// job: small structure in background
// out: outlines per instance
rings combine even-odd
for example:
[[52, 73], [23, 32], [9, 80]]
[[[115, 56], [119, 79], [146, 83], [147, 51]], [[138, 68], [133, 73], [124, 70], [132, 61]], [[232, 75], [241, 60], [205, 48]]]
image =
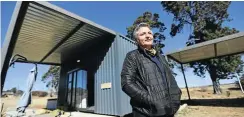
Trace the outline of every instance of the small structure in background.
[[10, 97], [14, 96], [14, 93], [10, 91], [3, 91], [1, 97]]

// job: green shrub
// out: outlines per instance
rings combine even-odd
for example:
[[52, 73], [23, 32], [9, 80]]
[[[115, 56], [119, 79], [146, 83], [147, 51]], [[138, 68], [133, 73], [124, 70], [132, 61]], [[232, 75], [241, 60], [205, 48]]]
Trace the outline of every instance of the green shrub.
[[44, 91], [32, 91], [32, 94], [33, 96], [44, 97], [48, 95], [48, 93]]

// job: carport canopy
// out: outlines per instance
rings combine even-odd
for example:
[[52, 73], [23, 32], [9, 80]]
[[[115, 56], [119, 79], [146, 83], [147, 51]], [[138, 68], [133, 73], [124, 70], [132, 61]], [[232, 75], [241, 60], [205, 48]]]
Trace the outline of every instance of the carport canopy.
[[226, 36], [208, 41], [197, 44], [180, 49], [176, 51], [170, 52], [166, 54], [167, 57], [172, 59], [177, 62], [183, 64], [191, 62], [197, 61], [214, 58], [231, 55], [243, 53], [244, 51], [244, 32], [239, 32], [241, 33], [238, 33]]
[[[184, 48], [176, 51], [172, 52], [166, 54], [166, 58], [169, 58], [181, 64], [181, 68], [186, 86], [187, 91], [189, 100], [191, 100], [190, 95], [188, 88], [182, 63], [183, 64], [209, 59], [232, 55], [244, 53], [244, 32], [239, 32], [241, 33], [238, 33], [226, 36], [208, 41], [197, 44], [190, 46]], [[242, 86], [241, 86], [239, 77], [237, 75], [239, 82], [240, 86], [243, 92]]]

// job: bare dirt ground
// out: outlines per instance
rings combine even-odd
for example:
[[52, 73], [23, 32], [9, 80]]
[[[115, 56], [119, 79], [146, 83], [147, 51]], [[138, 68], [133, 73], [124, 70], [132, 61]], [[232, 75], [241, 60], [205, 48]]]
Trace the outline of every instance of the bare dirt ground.
[[[224, 94], [218, 95], [214, 95], [213, 92], [212, 86], [205, 87], [189, 88], [190, 93], [192, 101], [187, 101], [188, 98], [186, 89], [182, 89], [183, 94], [182, 95], [182, 104], [187, 103], [188, 105], [185, 109], [178, 113], [176, 117], [244, 117], [244, 95], [240, 90], [240, 89], [235, 88], [235, 84], [230, 84], [226, 85], [221, 85], [222, 90]], [[4, 103], [4, 110], [11, 110], [15, 109], [17, 104], [19, 100], [19, 97], [10, 97], [6, 98], [1, 98], [1, 103]], [[50, 97], [33, 97], [33, 101], [31, 105], [27, 108], [41, 109], [46, 107], [47, 101]]]
[[[21, 97], [17, 97], [11, 96], [12, 97], [2, 98], [1, 99], [1, 103], [4, 103], [4, 110], [7, 110], [5, 109], [9, 110], [9, 109], [11, 110], [15, 108], [16, 108], [17, 105], [20, 98]], [[45, 108], [46, 106], [48, 97], [33, 97], [32, 104], [28, 107], [33, 108]]]
[[[20, 97], [10, 96], [9, 97], [1, 98], [1, 109], [3, 104], [3, 110], [2, 112], [4, 113], [8, 111], [16, 110], [16, 107], [20, 99]], [[32, 109], [36, 110], [46, 108], [47, 102], [48, 99], [52, 99], [49, 97], [39, 97], [33, 96], [32, 99], [31, 105], [29, 105], [28, 109]]]
[[229, 84], [227, 85], [221, 85], [222, 90], [223, 94], [219, 95], [214, 95], [212, 86], [205, 87], [191, 88], [189, 90], [192, 101], [187, 101], [188, 98], [186, 89], [182, 89], [183, 94], [182, 95], [182, 104], [187, 103], [188, 105], [186, 108], [177, 114], [177, 117], [244, 117], [244, 94], [239, 90], [241, 89], [236, 88], [234, 84]]

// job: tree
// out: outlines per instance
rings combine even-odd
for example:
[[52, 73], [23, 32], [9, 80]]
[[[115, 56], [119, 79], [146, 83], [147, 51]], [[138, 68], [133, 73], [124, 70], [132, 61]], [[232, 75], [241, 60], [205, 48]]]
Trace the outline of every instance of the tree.
[[22, 90], [17, 90], [16, 93], [16, 95], [20, 96], [21, 95], [24, 93]]
[[[173, 15], [173, 22], [171, 26], [171, 30], [170, 34], [172, 37], [176, 35], [182, 31], [184, 27], [189, 26], [191, 27], [191, 31], [188, 40], [186, 44], [188, 46], [199, 43], [217, 38], [236, 33], [238, 32], [236, 29], [222, 26], [223, 22], [230, 21], [229, 15], [227, 10], [231, 2], [222, 2], [216, 1], [212, 2], [200, 1], [191, 1], [187, 2], [183, 1], [177, 2], [169, 2], [163, 1], [161, 3], [164, 10], [169, 13]], [[211, 79], [213, 83], [214, 94], [221, 94], [221, 90], [219, 84], [219, 79], [226, 79], [234, 77], [233, 72], [243, 72], [240, 70], [236, 71], [237, 67], [244, 63], [241, 60], [240, 55], [230, 56], [224, 57], [217, 59], [206, 60], [197, 62], [190, 63], [190, 67], [194, 68], [194, 73], [199, 76], [205, 77], [206, 70], [210, 75]]]
[[153, 31], [156, 31], [153, 36], [154, 36], [154, 38], [155, 48], [161, 52], [163, 51], [161, 49], [164, 47], [163, 40], [165, 40], [165, 37], [163, 33], [166, 28], [163, 22], [159, 21], [159, 14], [156, 13], [152, 14], [152, 13], [148, 11], [146, 12], [145, 12], [135, 20], [132, 26], [127, 27], [127, 35], [125, 35], [129, 38], [133, 39], [133, 32], [136, 26], [141, 23], [143, 22], [149, 24]]
[[14, 86], [11, 90], [11, 92], [13, 92], [15, 94], [17, 90], [16, 86], [15, 88]]
[[50, 95], [51, 97], [53, 92], [52, 89], [54, 88], [56, 92], [58, 89], [58, 83], [60, 76], [60, 67], [58, 66], [50, 66], [49, 70], [42, 76], [42, 81], [46, 83], [47, 82], [46, 88], [47, 86], [50, 90], [51, 88], [51, 92]]

